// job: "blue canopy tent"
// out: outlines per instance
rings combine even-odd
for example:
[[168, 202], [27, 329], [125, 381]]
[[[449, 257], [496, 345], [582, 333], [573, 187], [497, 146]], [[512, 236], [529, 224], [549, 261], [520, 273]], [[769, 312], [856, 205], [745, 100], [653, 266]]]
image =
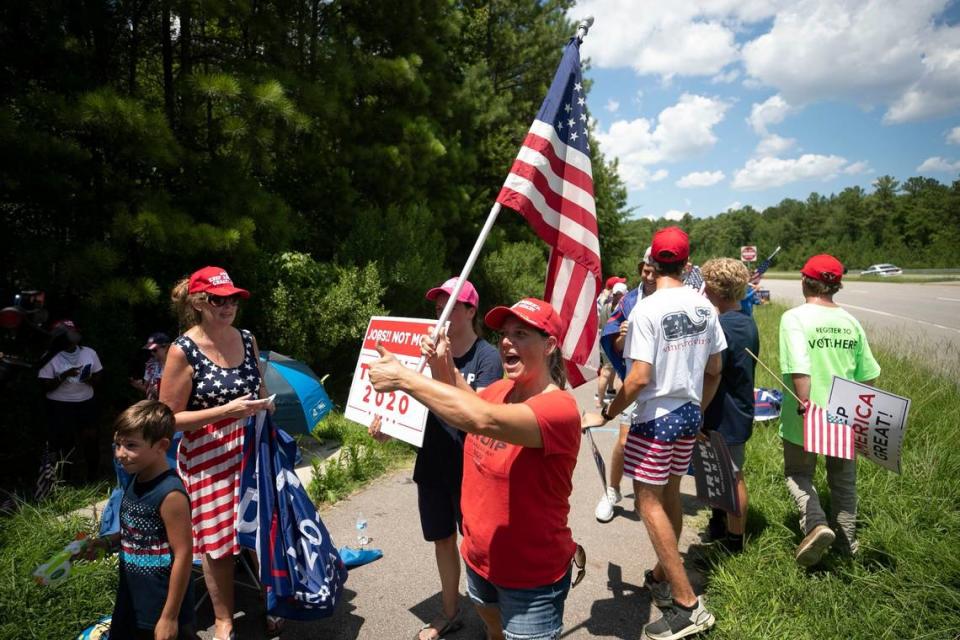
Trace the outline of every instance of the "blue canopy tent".
[[276, 394], [275, 404], [276, 410], [272, 417], [275, 424], [289, 433], [310, 433], [332, 408], [332, 404], [318, 376], [304, 363], [273, 351], [262, 351], [260, 355], [265, 364], [264, 371], [265, 381], [270, 394]]

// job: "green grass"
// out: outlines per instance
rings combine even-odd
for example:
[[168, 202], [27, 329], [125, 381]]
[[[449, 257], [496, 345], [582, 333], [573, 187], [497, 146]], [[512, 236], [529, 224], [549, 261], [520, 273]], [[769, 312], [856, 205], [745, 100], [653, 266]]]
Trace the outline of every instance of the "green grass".
[[[858, 462], [859, 524], [860, 554], [853, 560], [830, 553], [820, 567], [808, 573], [796, 564], [792, 555], [800, 537], [796, 512], [783, 480], [781, 447], [774, 422], [758, 424], [748, 445], [746, 473], [750, 501], [747, 550], [739, 557], [709, 553], [707, 597], [718, 623], [710, 638], [815, 639], [825, 638], [900, 639], [956, 639], [960, 630], [960, 454], [956, 429], [960, 419], [960, 391], [954, 376], [933, 375], [915, 360], [880, 347], [874, 351], [883, 368], [878, 387], [913, 399], [902, 459], [903, 475], [897, 476], [864, 459]], [[766, 304], [755, 311], [761, 337], [761, 359], [774, 370], [778, 371], [777, 340], [779, 318], [785, 307]], [[830, 503], [821, 461], [816, 482], [825, 507]], [[758, 368], [758, 386], [777, 386], [773, 378]]]
[[[960, 281], [960, 274], [909, 274], [898, 276], [881, 277], [877, 276], [864, 276], [854, 273], [848, 273], [843, 278], [844, 282], [871, 282], [894, 283], [932, 283]], [[800, 280], [800, 272], [767, 271], [763, 278], [782, 280]]]
[[336, 502], [388, 471], [409, 463], [415, 455], [414, 447], [397, 440], [379, 443], [370, 438], [365, 428], [348, 420], [341, 413], [330, 413], [313, 435], [320, 440], [334, 440], [342, 444], [339, 454], [325, 461], [313, 463], [313, 477], [307, 489], [309, 495], [316, 504]]
[[22, 504], [14, 514], [0, 518], [0, 640], [75, 638], [81, 630], [112, 611], [118, 576], [116, 555], [94, 562], [81, 562], [75, 565], [66, 581], [55, 587], [37, 585], [31, 575], [35, 568], [48, 560], [81, 532], [95, 535], [95, 524], [91, 519], [69, 514], [79, 506], [91, 504], [106, 496], [100, 486], [80, 489], [59, 488], [46, 500], [38, 505]]

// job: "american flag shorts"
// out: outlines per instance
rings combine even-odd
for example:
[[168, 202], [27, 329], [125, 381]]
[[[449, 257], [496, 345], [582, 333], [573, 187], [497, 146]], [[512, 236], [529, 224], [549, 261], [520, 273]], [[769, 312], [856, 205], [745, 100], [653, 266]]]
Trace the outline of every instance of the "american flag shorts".
[[702, 415], [699, 406], [693, 403], [687, 403], [665, 415], [646, 422], [633, 424], [627, 437], [624, 454], [624, 473], [635, 480], [649, 484], [666, 485], [670, 475], [683, 476], [689, 468], [697, 432], [702, 422]]

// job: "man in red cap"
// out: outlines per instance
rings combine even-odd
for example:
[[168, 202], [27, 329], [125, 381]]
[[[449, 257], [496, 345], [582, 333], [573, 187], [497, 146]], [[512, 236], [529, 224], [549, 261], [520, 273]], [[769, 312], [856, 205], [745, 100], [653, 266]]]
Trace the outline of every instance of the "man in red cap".
[[677, 544], [681, 529], [680, 481], [687, 471], [702, 418], [701, 406], [708, 406], [717, 388], [722, 367], [720, 354], [727, 346], [715, 309], [705, 297], [683, 284], [683, 270], [690, 252], [687, 234], [675, 226], [656, 232], [651, 243], [651, 261], [657, 276], [656, 291], [639, 302], [631, 312], [622, 356], [631, 363], [619, 393], [600, 415], [605, 423], [636, 401], [624, 450], [624, 473], [633, 479], [637, 510], [646, 527], [658, 559], [657, 566], [646, 572], [644, 585], [651, 591], [653, 602], [662, 609], [662, 617], [644, 627], [644, 637], [653, 640], [670, 640], [705, 631], [714, 625], [714, 617], [693, 590], [682, 563]]
[[[805, 303], [784, 313], [779, 329], [780, 366], [784, 385], [801, 399], [826, 407], [833, 375], [873, 385], [881, 370], [872, 354], [863, 329], [855, 318], [833, 302], [833, 296], [840, 290], [844, 267], [834, 256], [823, 254], [811, 257], [802, 268], [802, 287]], [[818, 456], [803, 449], [803, 421], [793, 394], [785, 394], [781, 414], [780, 434], [784, 449], [784, 472], [788, 488], [797, 505], [803, 538], [796, 551], [796, 561], [803, 567], [815, 566], [838, 537], [841, 550], [853, 554], [858, 549], [855, 536], [857, 504], [855, 460], [826, 457], [827, 478], [831, 493], [832, 520], [837, 524], [836, 532], [830, 528], [812, 481]]]

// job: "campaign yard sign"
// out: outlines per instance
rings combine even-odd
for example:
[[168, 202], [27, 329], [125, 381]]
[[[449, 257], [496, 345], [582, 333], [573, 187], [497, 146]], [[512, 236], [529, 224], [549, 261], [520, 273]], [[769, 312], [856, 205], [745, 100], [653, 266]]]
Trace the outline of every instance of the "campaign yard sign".
[[901, 450], [911, 402], [909, 398], [902, 397], [871, 386], [834, 376], [828, 402], [828, 411], [842, 417], [852, 426], [854, 433], [854, 445], [856, 453], [889, 470], [900, 473]]
[[[424, 319], [389, 317], [372, 317], [367, 328], [356, 366], [344, 415], [351, 420], [368, 427], [376, 414], [382, 417], [381, 432], [419, 447], [422, 446], [427, 415], [427, 408], [407, 394], [398, 391], [383, 393], [374, 390], [367, 374], [370, 363], [380, 358], [375, 348], [378, 341], [402, 363], [409, 368], [416, 369], [421, 356], [420, 341], [422, 335], [431, 333], [437, 321]], [[426, 366], [424, 374], [430, 376], [430, 369]]]
[[722, 435], [716, 431], [710, 431], [707, 439], [697, 439], [693, 451], [693, 463], [697, 497], [712, 507], [718, 508], [737, 516], [742, 515], [736, 488], [736, 476], [733, 462]]

